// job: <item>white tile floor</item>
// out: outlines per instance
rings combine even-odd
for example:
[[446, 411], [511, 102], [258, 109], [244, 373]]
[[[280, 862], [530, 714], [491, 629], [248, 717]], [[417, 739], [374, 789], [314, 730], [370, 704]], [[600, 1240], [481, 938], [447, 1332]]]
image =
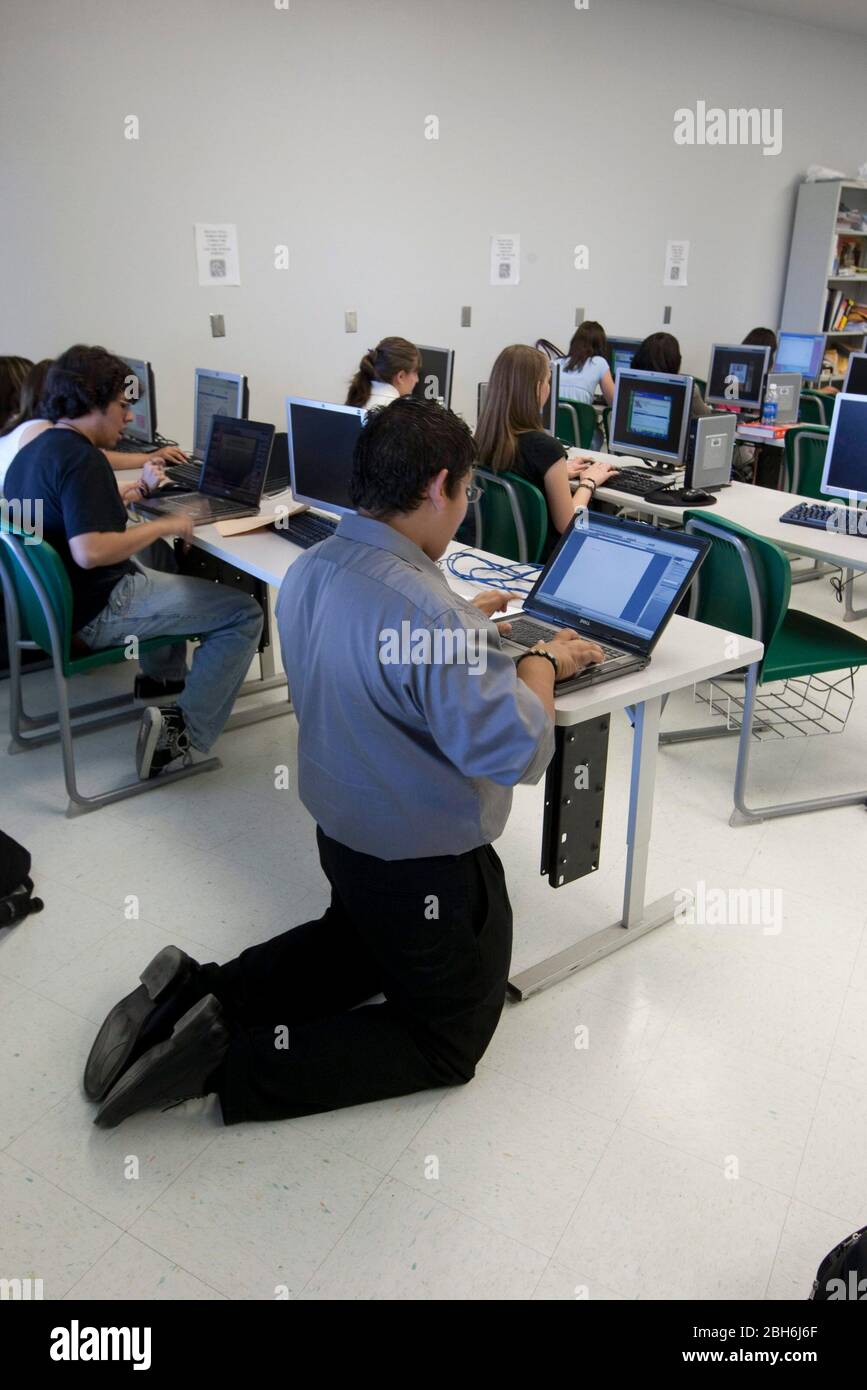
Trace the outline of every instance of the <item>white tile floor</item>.
[[[139, 1117], [110, 1132], [96, 1131], [79, 1083], [97, 1022], [161, 945], [174, 940], [195, 956], [220, 960], [320, 911], [325, 901], [311, 823], [293, 792], [274, 789], [274, 767], [294, 763], [295, 725], [289, 718], [225, 736], [219, 747], [223, 771], [67, 822], [56, 747], [0, 760], [0, 824], [31, 848], [45, 913], [0, 936], [0, 1274], [43, 1278], [46, 1298], [356, 1298], [805, 1298], [819, 1259], [841, 1236], [867, 1220], [867, 907], [862, 890], [866, 819], [860, 806], [733, 830], [727, 825], [735, 749], [728, 740], [682, 746], [660, 754], [649, 894], [685, 887], [782, 889], [782, 930], [745, 925], [667, 926], [539, 996], [507, 1009], [473, 1084], [281, 1124], [223, 1128], [213, 1099]], [[499, 850], [507, 869], [516, 920], [515, 966], [524, 966], [617, 917], [622, 870], [630, 731], [620, 716], [612, 723], [602, 867], [598, 874], [554, 893], [538, 875], [541, 788], [521, 789]], [[755, 798], [813, 794], [867, 784], [867, 692], [863, 679], [849, 729], [840, 737], [756, 747]], [[130, 776], [132, 725], [78, 741], [86, 789]], [[840, 612], [825, 581], [795, 588], [794, 603], [836, 621]], [[694, 718], [686, 693], [665, 712], [668, 728]], [[38, 675], [26, 682], [34, 705], [48, 683]], [[0, 718], [5, 730], [7, 687], [2, 684]]]

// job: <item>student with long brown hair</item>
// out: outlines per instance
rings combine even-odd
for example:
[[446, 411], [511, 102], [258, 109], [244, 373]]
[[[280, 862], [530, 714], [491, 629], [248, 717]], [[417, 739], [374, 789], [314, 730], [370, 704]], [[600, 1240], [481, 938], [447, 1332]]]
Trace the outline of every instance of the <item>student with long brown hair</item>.
[[[567, 460], [565, 446], [543, 429], [541, 412], [550, 394], [550, 364], [544, 353], [527, 345], [511, 345], [500, 353], [491, 371], [484, 406], [475, 434], [480, 466], [495, 472], [515, 472], [543, 491], [548, 507], [548, 529], [542, 558], [547, 559], [563, 533], [572, 522], [576, 511], [589, 505], [597, 486], [602, 484], [617, 470], [609, 464], [596, 462], [589, 465], [579, 459]], [[580, 484], [573, 497], [570, 487], [570, 477], [580, 477]]]
[[395, 400], [412, 392], [418, 382], [421, 363], [421, 357], [417, 347], [403, 337], [393, 336], [382, 339], [376, 347], [366, 352], [350, 385], [345, 404], [371, 409], [390, 404]]

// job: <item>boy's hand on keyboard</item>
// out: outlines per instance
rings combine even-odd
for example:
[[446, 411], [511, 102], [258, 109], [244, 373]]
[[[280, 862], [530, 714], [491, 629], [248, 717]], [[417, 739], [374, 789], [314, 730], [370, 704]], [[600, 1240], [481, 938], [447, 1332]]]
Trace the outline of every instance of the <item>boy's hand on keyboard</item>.
[[166, 475], [162, 463], [156, 460], [157, 455], [151, 455], [148, 461], [143, 467], [140, 482], [143, 487], [143, 495], [156, 490], [165, 479]]
[[180, 448], [173, 446], [164, 446], [157, 450], [150, 456], [154, 460], [166, 464], [183, 464], [187, 462], [187, 456]]
[[558, 664], [558, 681], [570, 678], [590, 665], [604, 661], [604, 652], [597, 644], [582, 638], [572, 629], [563, 629], [550, 641], [536, 644], [536, 649], [546, 650], [556, 657]]

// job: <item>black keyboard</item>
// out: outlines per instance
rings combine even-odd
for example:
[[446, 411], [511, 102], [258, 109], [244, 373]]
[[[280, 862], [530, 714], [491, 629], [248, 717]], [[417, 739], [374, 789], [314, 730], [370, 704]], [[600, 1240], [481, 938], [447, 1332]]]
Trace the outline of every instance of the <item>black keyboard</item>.
[[643, 470], [626, 468], [618, 473], [601, 486], [633, 495], [644, 497], [664, 486], [671, 480], [671, 475], [655, 476]]
[[305, 550], [334, 535], [338, 522], [305, 513], [283, 519], [273, 527], [276, 534]]
[[[511, 631], [507, 634], [508, 640], [529, 648], [539, 642], [546, 642], [552, 640], [552, 628], [533, 619], [521, 616], [511, 620]], [[624, 652], [616, 648], [597, 641], [607, 658], [623, 656]], [[597, 640], [592, 637], [586, 640]]]
[[780, 522], [798, 525], [820, 530], [833, 530], [838, 533], [850, 535], [867, 535], [867, 512], [836, 505], [803, 502], [796, 505], [779, 518]]
[[189, 484], [193, 489], [197, 489], [201, 478], [202, 466], [194, 461], [189, 461], [183, 464], [172, 464], [166, 468], [166, 475], [174, 482]]

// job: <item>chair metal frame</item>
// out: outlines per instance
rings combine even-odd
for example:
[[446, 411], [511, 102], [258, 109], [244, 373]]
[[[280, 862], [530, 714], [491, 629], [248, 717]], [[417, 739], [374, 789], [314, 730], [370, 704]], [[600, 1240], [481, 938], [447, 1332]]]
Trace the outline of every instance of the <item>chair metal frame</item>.
[[[760, 662], [746, 667], [743, 706], [740, 728], [714, 725], [671, 731], [659, 736], [661, 745], [738, 735], [738, 750], [733, 793], [734, 808], [728, 821], [731, 827], [759, 823], [766, 820], [847, 805], [867, 804], [867, 789], [862, 791], [756, 807], [747, 804], [748, 772], [754, 727], [760, 727], [762, 719], [755, 721]], [[688, 534], [699, 534], [732, 545], [742, 562], [751, 608], [751, 638], [763, 642], [763, 609], [761, 583], [750, 549], [743, 539], [708, 519], [690, 517], [684, 528]], [[689, 617], [693, 618], [698, 610], [700, 573], [690, 591]]]
[[[512, 518], [516, 533], [518, 552], [517, 563], [528, 563], [528, 547], [526, 530], [516, 491], [512, 483], [501, 475], [477, 466], [475, 472], [476, 478], [482, 478], [486, 483], [493, 483], [504, 489], [509, 502]], [[484, 550], [484, 530], [479, 502], [477, 503], [474, 517], [477, 529], [477, 547]]]

